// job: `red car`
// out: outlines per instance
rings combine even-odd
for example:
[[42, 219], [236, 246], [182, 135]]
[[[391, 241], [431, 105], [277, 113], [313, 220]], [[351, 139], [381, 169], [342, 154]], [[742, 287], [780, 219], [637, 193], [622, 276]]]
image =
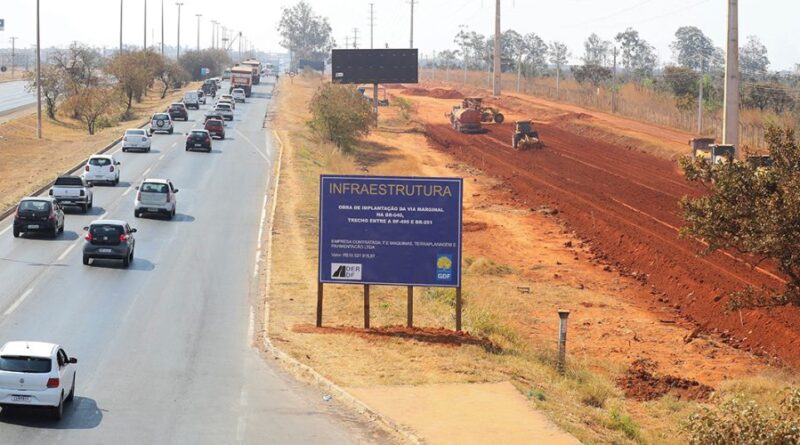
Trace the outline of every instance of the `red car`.
[[218, 137], [224, 140], [225, 138], [225, 133], [224, 124], [222, 120], [216, 119], [208, 119], [205, 123], [204, 127], [209, 133], [213, 137]]

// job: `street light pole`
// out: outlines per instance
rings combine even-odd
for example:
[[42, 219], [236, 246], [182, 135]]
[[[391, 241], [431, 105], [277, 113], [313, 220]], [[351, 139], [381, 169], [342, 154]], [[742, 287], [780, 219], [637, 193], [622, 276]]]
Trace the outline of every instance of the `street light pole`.
[[143, 40], [144, 44], [143, 49], [145, 52], [147, 49], [147, 35], [146, 37], [147, 31], [147, 0], [144, 0], [144, 19], [143, 36], [144, 34]]
[[123, 49], [123, 0], [120, 0], [120, 33], [119, 50], [120, 54], [122, 53]]
[[202, 16], [202, 14], [195, 14], [197, 18], [197, 38], [196, 49], [199, 53], [200, 47], [200, 20]]
[[216, 20], [212, 20], [211, 22], [212, 26], [211, 41], [211, 48], [214, 49], [216, 48], [215, 41], [216, 43], [216, 26], [218, 22]]
[[40, 35], [40, 2], [37, 0], [36, 5], [36, 74], [37, 82], [36, 80], [37, 92], [37, 138], [42, 140], [42, 110], [41, 87], [41, 78]]
[[161, 0], [161, 56], [164, 57], [165, 53], [165, 49], [164, 28], [164, 0]]
[[177, 35], [177, 53], [176, 60], [179, 60], [180, 56], [180, 24], [181, 12], [181, 8], [183, 4], [182, 2], [177, 2], [175, 3], [178, 7], [178, 14]]

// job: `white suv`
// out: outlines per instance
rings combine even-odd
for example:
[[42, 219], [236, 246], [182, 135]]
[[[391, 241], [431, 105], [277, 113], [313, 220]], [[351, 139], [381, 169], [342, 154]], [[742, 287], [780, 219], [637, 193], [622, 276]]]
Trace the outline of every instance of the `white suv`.
[[103, 182], [110, 183], [114, 185], [118, 185], [120, 178], [120, 162], [115, 159], [112, 155], [91, 155], [85, 166], [83, 176], [87, 183]]
[[13, 341], [7, 343], [0, 348], [0, 406], [4, 408], [10, 406], [30, 406], [49, 407], [54, 418], [61, 419], [63, 415], [64, 402], [72, 401], [75, 393], [75, 381], [77, 359], [68, 356], [58, 344], [39, 342]]
[[166, 132], [173, 135], [174, 129], [173, 121], [169, 113], [163, 112], [165, 113], [156, 113], [152, 116], [149, 131], [151, 135], [157, 132]]

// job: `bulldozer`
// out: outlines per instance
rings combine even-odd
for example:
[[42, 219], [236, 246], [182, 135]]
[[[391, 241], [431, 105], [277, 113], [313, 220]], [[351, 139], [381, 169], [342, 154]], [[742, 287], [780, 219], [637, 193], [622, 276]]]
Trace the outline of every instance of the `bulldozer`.
[[528, 120], [515, 122], [515, 131], [512, 137], [512, 148], [516, 150], [540, 149], [544, 147], [544, 145], [540, 140], [538, 132], [534, 129], [532, 121]]
[[463, 101], [462, 108], [470, 108], [479, 111], [481, 114], [481, 123], [495, 123], [500, 124], [504, 122], [504, 115], [497, 109], [493, 107], [484, 107], [481, 98], [471, 97], [473, 98], [465, 98]]

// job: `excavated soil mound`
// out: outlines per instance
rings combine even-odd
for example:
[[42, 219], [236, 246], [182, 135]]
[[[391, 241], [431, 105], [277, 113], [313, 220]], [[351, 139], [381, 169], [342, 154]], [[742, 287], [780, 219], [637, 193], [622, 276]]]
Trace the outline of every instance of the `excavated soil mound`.
[[402, 94], [413, 96], [421, 96], [444, 99], [462, 99], [464, 98], [463, 94], [458, 91], [450, 89], [440, 88], [427, 89], [416, 87], [414, 88], [409, 88], [401, 91]]
[[639, 359], [632, 363], [624, 376], [618, 379], [617, 383], [623, 390], [626, 397], [640, 401], [648, 401], [656, 399], [668, 394], [684, 400], [705, 400], [713, 393], [713, 388], [693, 380], [667, 375], [658, 376], [655, 372], [658, 365], [647, 359]]
[[432, 328], [420, 327], [409, 328], [401, 325], [364, 329], [348, 326], [326, 327], [318, 327], [308, 324], [300, 324], [293, 327], [293, 332], [302, 333], [335, 334], [354, 335], [369, 340], [395, 338], [412, 340], [420, 342], [455, 347], [463, 345], [473, 345], [482, 347], [486, 351], [494, 353], [501, 352], [501, 348], [486, 338], [473, 336], [467, 332], [450, 330], [443, 328]]
[[694, 240], [678, 238], [678, 230], [684, 223], [678, 203], [683, 196], [700, 196], [705, 190], [687, 181], [678, 173], [675, 163], [626, 147], [580, 135], [551, 124], [536, 124], [546, 148], [542, 150], [514, 151], [510, 146], [513, 129], [511, 124], [486, 125], [487, 134], [467, 135], [456, 132], [446, 123], [427, 126], [426, 131], [431, 145], [451, 154], [460, 163], [469, 164], [502, 181], [510, 191], [508, 204], [532, 210], [542, 207], [550, 209], [594, 251], [597, 261], [614, 267], [610, 269], [632, 277], [650, 290], [651, 298], [643, 303], [657, 308], [663, 318], [686, 320], [706, 327], [709, 333], [738, 348], [800, 368], [800, 308], [790, 306], [772, 309], [757, 309], [732, 312], [727, 310], [728, 294], [748, 287], [780, 289], [784, 283], [771, 266], [753, 267], [747, 263], [748, 259], [721, 252], [705, 256], [697, 255], [705, 246]]

